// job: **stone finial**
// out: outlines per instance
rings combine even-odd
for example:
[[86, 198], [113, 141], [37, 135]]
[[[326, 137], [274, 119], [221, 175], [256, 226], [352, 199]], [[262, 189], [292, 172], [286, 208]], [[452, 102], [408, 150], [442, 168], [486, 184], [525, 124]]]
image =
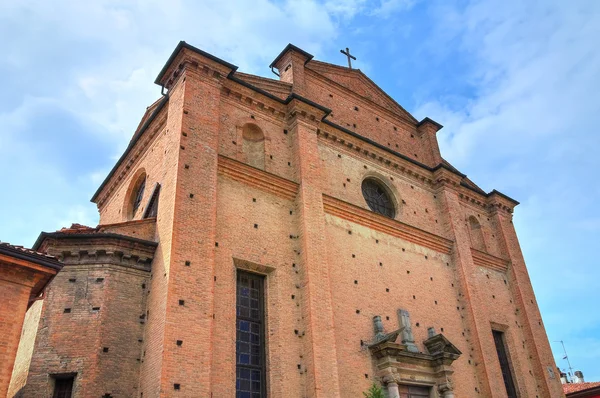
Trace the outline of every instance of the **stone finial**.
[[397, 313], [398, 315], [400, 326], [402, 330], [401, 334], [402, 338], [402, 344], [406, 345], [407, 350], [415, 353], [419, 352], [418, 348], [415, 343], [414, 336], [412, 331], [409, 312], [406, 310], [398, 309]]
[[376, 342], [382, 340], [386, 336], [381, 318], [381, 316], [377, 315], [373, 317], [375, 340]]
[[429, 338], [431, 338], [435, 336], [436, 334], [435, 328], [434, 327], [430, 327], [427, 329], [428, 337]]
[[389, 333], [386, 333], [384, 329], [383, 324], [381, 320], [381, 316], [377, 315], [373, 317], [373, 322], [375, 338], [374, 338], [373, 342], [367, 345], [369, 347], [374, 347], [380, 344], [387, 343], [391, 343], [395, 342], [397, 338], [401, 331], [400, 329]]

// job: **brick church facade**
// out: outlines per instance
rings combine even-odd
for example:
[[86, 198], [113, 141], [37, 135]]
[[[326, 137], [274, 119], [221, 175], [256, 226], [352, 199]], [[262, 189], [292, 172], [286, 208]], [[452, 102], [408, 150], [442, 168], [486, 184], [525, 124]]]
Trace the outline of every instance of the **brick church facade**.
[[96, 228], [77, 225], [40, 236], [33, 249], [58, 257], [64, 266], [47, 289], [45, 300], [35, 302], [28, 312], [8, 396], [37, 397], [360, 397], [374, 382], [382, 386], [388, 397], [563, 397], [562, 388], [513, 225], [512, 212], [518, 202], [497, 191], [486, 193], [441, 157], [435, 134], [442, 126], [429, 118], [417, 121], [359, 70], [319, 62], [302, 50], [289, 44], [270, 65], [280, 76], [279, 81], [237, 72], [237, 67], [181, 41], [154, 82], [162, 87], [164, 96], [148, 108], [127, 149], [93, 197], [101, 216]]

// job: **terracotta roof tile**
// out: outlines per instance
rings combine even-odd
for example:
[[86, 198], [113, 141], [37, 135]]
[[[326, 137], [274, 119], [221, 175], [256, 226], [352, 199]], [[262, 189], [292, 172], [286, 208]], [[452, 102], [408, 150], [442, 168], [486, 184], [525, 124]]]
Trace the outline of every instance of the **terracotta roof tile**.
[[77, 233], [93, 233], [98, 231], [97, 227], [92, 228], [92, 227], [87, 226], [75, 223], [74, 223], [69, 227], [64, 227], [57, 231], [57, 232], [66, 233], [76, 234]]
[[9, 244], [9, 243], [0, 241], [0, 249], [5, 249], [9, 251], [20, 253], [30, 256], [39, 258], [44, 260], [48, 260], [58, 262], [57, 258], [54, 256], [46, 254], [21, 246]]
[[563, 384], [563, 390], [565, 394], [567, 394], [581, 391], [589, 389], [596, 387], [600, 387], [600, 382], [585, 382], [583, 383], [573, 383]]

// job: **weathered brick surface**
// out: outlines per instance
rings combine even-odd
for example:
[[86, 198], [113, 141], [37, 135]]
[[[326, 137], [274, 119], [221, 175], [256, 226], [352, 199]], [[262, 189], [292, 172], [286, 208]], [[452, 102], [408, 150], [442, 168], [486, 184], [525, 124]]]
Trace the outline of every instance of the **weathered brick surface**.
[[35, 340], [42, 308], [44, 301], [38, 300], [27, 310], [23, 324], [22, 332], [20, 338], [19, 345], [7, 396], [12, 398], [26, 383], [35, 344]]
[[23, 322], [33, 282], [33, 275], [30, 273], [0, 262], [0, 337], [0, 379], [0, 396], [4, 396], [7, 393], [20, 338]]
[[[147, 173], [144, 207], [156, 181], [162, 185], [155, 231], [150, 222], [105, 226], [105, 231], [157, 240], [148, 292], [133, 293], [143, 276], [104, 270], [107, 288], [79, 293], [64, 282], [67, 272], [85, 272], [66, 267], [45, 303], [38, 334], [41, 346], [61, 347], [33, 353], [28, 384], [47, 387], [48, 365], [79, 373], [75, 396], [119, 391], [142, 397], [227, 397], [235, 394], [235, 298], [236, 268], [265, 275], [268, 388], [270, 397], [357, 397], [378, 377], [366, 344], [373, 339], [373, 316], [381, 315], [387, 332], [398, 328], [397, 309], [409, 310], [418, 349], [423, 352], [428, 327], [434, 327], [463, 352], [453, 366], [452, 380], [457, 397], [506, 397], [491, 330], [504, 331], [520, 396], [562, 397], [559, 379], [550, 379], [547, 367], [555, 367], [511, 219], [514, 202], [497, 194], [485, 196], [448, 167], [434, 168], [442, 162], [435, 136], [438, 126], [426, 120], [421, 125], [359, 73], [309, 60], [300, 53], [285, 54], [278, 62], [285, 83], [275, 94], [289, 90], [333, 111], [326, 119], [381, 145], [384, 149], [322, 122], [326, 110], [295, 97], [283, 102], [230, 79], [231, 67], [185, 47], [174, 58], [160, 80], [169, 90], [168, 102], [97, 197], [102, 224], [122, 223], [128, 219], [126, 211], [137, 176]], [[360, 191], [363, 179], [375, 177], [387, 186], [396, 203], [395, 221], [371, 213]], [[244, 124], [255, 124], [264, 134], [264, 170], [249, 168], [242, 135]], [[140, 365], [131, 346], [123, 349], [117, 373], [105, 367], [112, 359], [97, 349], [104, 343], [122, 347], [131, 340], [139, 351]], [[83, 298], [101, 301], [107, 319], [88, 312]], [[75, 330], [90, 333], [87, 339], [76, 337], [67, 348], [61, 345]], [[62, 311], [66, 305], [77, 306], [68, 324]], [[279, 83], [244, 77], [266, 89]], [[478, 231], [471, 231], [470, 217], [477, 219]], [[88, 269], [78, 280], [97, 276]], [[145, 327], [140, 327], [138, 315], [146, 314]], [[423, 164], [412, 163], [385, 148]], [[116, 328], [124, 333], [110, 334]]]
[[[143, 299], [145, 291], [141, 286], [146, 280], [144, 275], [100, 267], [93, 269], [67, 265], [52, 283], [45, 301], [27, 383], [22, 392], [24, 397], [45, 397], [51, 394], [52, 382], [47, 375], [56, 374], [77, 373], [74, 392], [78, 396], [102, 395], [108, 392], [114, 396], [132, 396], [136, 395], [141, 348], [142, 326], [145, 304]], [[71, 313], [64, 313], [64, 308], [71, 308]], [[75, 279], [75, 283], [68, 280]], [[106, 346], [108, 352], [103, 351]]]

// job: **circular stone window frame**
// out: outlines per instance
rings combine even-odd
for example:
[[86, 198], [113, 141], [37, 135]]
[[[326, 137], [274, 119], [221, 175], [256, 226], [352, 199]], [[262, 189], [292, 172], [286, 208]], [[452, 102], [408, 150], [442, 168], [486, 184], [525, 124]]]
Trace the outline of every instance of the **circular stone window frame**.
[[[385, 181], [385, 177], [377, 173], [371, 172], [365, 174], [361, 180], [360, 189], [360, 193], [363, 200], [369, 210], [375, 213], [383, 216], [387, 218], [395, 220], [399, 212], [400, 206], [400, 202], [398, 199], [400, 196], [398, 192], [394, 186], [389, 184]], [[367, 180], [372, 180], [382, 188], [386, 192], [390, 199], [392, 203], [393, 209], [393, 217], [378, 212], [372, 209], [367, 201], [365, 197], [362, 189], [363, 185]]]

